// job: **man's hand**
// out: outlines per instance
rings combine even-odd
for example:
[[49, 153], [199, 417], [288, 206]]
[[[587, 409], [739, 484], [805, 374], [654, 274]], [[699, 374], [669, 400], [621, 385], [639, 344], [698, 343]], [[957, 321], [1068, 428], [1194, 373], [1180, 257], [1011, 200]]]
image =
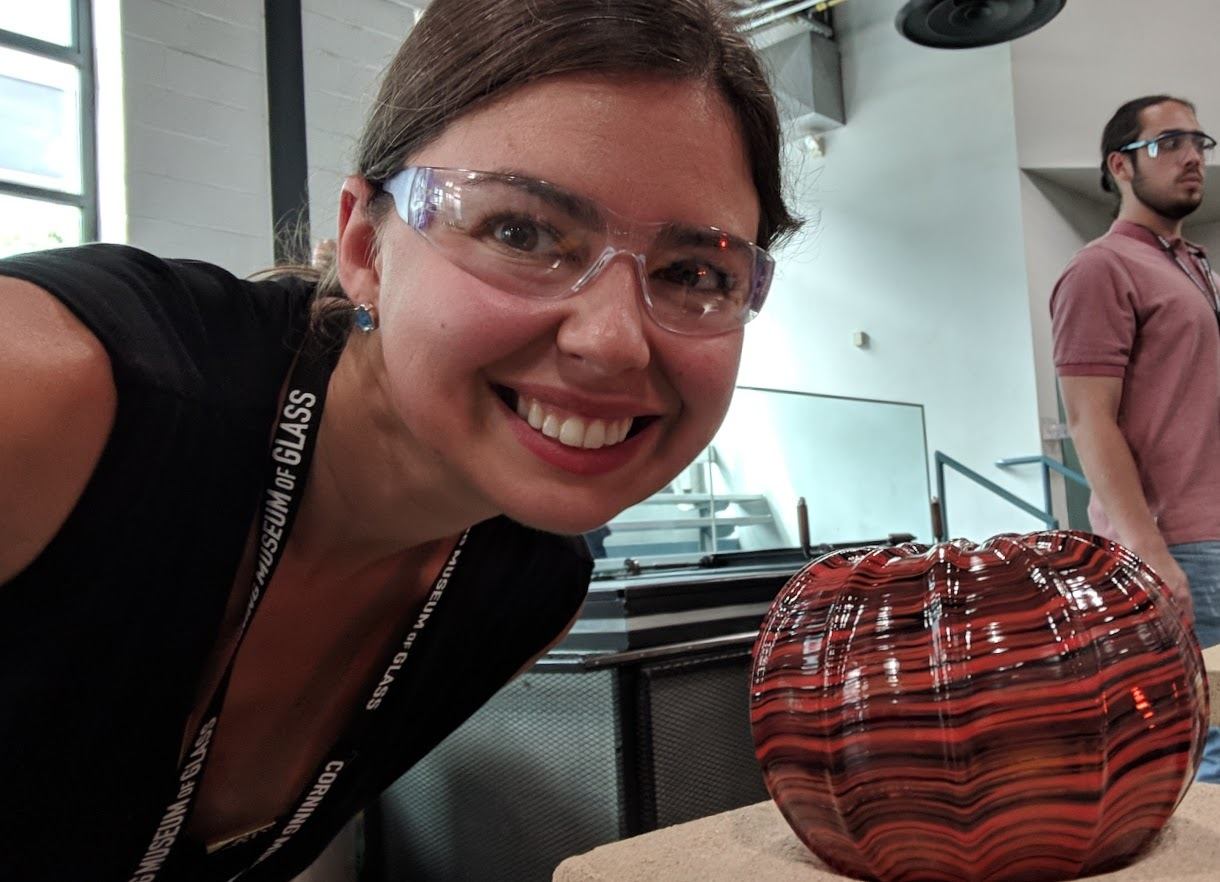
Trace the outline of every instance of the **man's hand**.
[[1188, 626], [1193, 626], [1194, 619], [1193, 604], [1190, 593], [1188, 578], [1177, 562], [1166, 549], [1162, 551], [1158, 549], [1146, 555], [1140, 555], [1143, 560], [1164, 582], [1181, 610], [1184, 621]]

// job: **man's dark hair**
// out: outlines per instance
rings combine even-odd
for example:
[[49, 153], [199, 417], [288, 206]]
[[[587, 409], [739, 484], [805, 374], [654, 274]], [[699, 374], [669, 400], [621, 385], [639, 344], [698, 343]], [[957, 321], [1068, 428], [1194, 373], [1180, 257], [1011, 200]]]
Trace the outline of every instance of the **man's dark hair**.
[[1137, 139], [1142, 126], [1140, 116], [1143, 110], [1149, 107], [1168, 102], [1178, 103], [1190, 109], [1193, 114], [1197, 112], [1195, 106], [1192, 102], [1173, 96], [1162, 94], [1141, 97], [1131, 100], [1119, 107], [1104, 128], [1101, 143], [1101, 186], [1104, 192], [1117, 193], [1117, 187], [1107, 167], [1108, 155]]

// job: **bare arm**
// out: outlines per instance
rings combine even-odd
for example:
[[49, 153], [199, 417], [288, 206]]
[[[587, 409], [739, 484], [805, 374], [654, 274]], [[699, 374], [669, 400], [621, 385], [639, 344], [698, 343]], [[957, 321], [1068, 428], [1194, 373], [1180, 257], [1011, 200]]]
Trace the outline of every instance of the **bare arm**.
[[65, 307], [43, 289], [24, 281], [0, 277], [0, 418], [0, 586], [31, 563], [55, 535], [72, 510], [96, 466], [113, 425], [116, 399], [109, 360], [101, 344]]
[[1118, 533], [1120, 541], [1146, 561], [1167, 584], [1189, 621], [1194, 619], [1187, 577], [1170, 554], [1146, 501], [1132, 453], [1116, 421], [1123, 387], [1123, 379], [1104, 376], [1067, 376], [1059, 378], [1070, 432], [1092, 490]]

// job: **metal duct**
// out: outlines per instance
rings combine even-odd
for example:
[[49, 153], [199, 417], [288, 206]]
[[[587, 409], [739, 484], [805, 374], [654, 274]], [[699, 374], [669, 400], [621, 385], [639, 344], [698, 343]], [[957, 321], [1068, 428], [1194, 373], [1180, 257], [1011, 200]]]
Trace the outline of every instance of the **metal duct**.
[[829, 37], [833, 35], [825, 18], [817, 16], [843, 0], [763, 0], [763, 2], [747, 2], [747, 0], [736, 0], [737, 9], [731, 14], [742, 20], [741, 29], [749, 34], [786, 19], [798, 17], [810, 29], [818, 31]]
[[844, 123], [844, 106], [839, 52], [826, 10], [842, 0], [765, 0], [758, 2], [735, 0], [733, 14], [761, 57], [767, 69], [785, 127], [790, 137], [818, 134], [837, 128]]

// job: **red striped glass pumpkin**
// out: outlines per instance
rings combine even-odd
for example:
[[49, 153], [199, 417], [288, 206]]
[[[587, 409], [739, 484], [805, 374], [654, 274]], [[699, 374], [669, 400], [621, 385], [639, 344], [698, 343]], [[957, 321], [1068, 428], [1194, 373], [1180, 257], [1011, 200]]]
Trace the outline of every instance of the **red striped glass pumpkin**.
[[1060, 880], [1095, 873], [1129, 862], [1150, 844], [1188, 788], [1200, 759], [1209, 716], [1201, 650], [1157, 576], [1126, 548], [1087, 533], [1055, 531], [995, 537], [979, 547], [966, 542], [864, 549], [821, 557], [792, 578], [775, 599], [754, 647], [750, 717], [757, 754], [770, 794], [801, 840], [835, 871], [890, 882], [921, 880]]

